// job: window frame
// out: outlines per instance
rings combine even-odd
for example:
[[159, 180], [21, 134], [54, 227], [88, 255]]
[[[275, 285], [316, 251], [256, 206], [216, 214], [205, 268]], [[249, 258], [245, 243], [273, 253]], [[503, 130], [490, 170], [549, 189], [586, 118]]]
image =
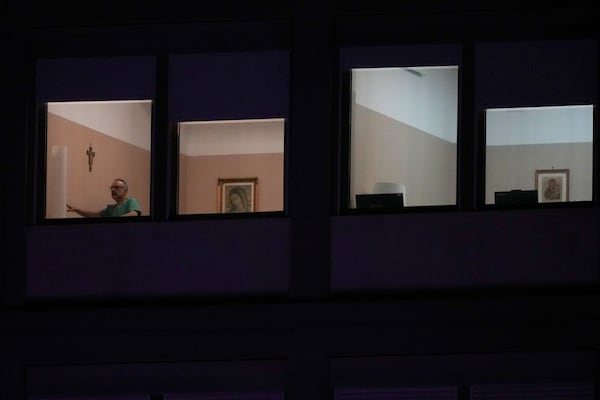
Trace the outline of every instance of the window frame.
[[[167, 127], [169, 146], [169, 162], [170, 168], [168, 200], [168, 213], [167, 220], [179, 221], [183, 220], [256, 219], [289, 217], [289, 196], [288, 192], [290, 171], [289, 161], [290, 157], [290, 149], [291, 105], [290, 101], [292, 56], [291, 48], [284, 46], [267, 46], [266, 48], [230, 49], [216, 51], [212, 48], [202, 52], [176, 52], [164, 57], [165, 72], [162, 76], [164, 89], [168, 94], [172, 92], [171, 70], [172, 62], [179, 57], [183, 58], [199, 56], [204, 57], [210, 57], [221, 54], [234, 54], [238, 56], [249, 53], [269, 53], [272, 58], [276, 52], [284, 53], [287, 60], [286, 72], [287, 76], [287, 105], [285, 110], [278, 113], [271, 110], [258, 116], [245, 115], [241, 117], [230, 110], [221, 110], [212, 120], [203, 115], [199, 118], [191, 120], [183, 118], [181, 114], [187, 117], [190, 111], [176, 112], [170, 104], [170, 98], [165, 96], [165, 106], [164, 123]], [[180, 146], [179, 123], [201, 121], [205, 122], [216, 121], [227, 121], [239, 119], [283, 119], [283, 155], [282, 210], [256, 212], [233, 214], [227, 213], [179, 214], [179, 195], [180, 173], [179, 166]]]
[[[478, 208], [484, 210], [508, 210], [531, 209], [564, 208], [572, 208], [593, 206], [597, 204], [598, 200], [598, 174], [597, 170], [599, 163], [598, 157], [600, 153], [598, 139], [598, 104], [594, 103], [585, 105], [592, 105], [592, 172], [591, 187], [592, 199], [588, 200], [559, 202], [527, 204], [504, 204], [486, 203], [486, 197], [487, 183], [485, 178], [487, 173], [487, 123], [486, 114], [487, 110], [497, 108], [495, 107], [481, 110], [479, 114], [479, 130], [481, 147], [480, 151], [482, 160], [480, 169], [481, 179], [481, 183], [478, 188]], [[552, 106], [552, 107], [571, 106], [575, 104], [554, 105], [539, 104], [526, 106], [502, 107], [505, 108], [534, 108]]]
[[[534, 101], [528, 100], [517, 102], [505, 102], [492, 101], [491, 105], [488, 100], [478, 99], [477, 84], [476, 77], [482, 73], [477, 64], [477, 45], [494, 45], [512, 43], [517, 45], [534, 44], [550, 44], [560, 42], [592, 42], [595, 53], [593, 62], [596, 62], [596, 68], [600, 63], [600, 41], [597, 37], [586, 34], [571, 36], [562, 34], [557, 36], [534, 38], [525, 35], [511, 39], [504, 37], [482, 38], [476, 42], [471, 43], [473, 53], [472, 58], [472, 64], [473, 72], [471, 78], [474, 86], [473, 115], [476, 122], [476, 131], [474, 137], [474, 153], [476, 160], [474, 195], [474, 210], [488, 211], [552, 209], [567, 208], [583, 208], [598, 205], [600, 200], [600, 175], [598, 171], [600, 167], [600, 141], [598, 108], [600, 99], [600, 78], [596, 73], [594, 77], [598, 82], [591, 95], [576, 95], [570, 94], [567, 101], [559, 102], [549, 98]], [[555, 106], [572, 106], [575, 105], [592, 105], [593, 109], [592, 114], [592, 179], [592, 200], [529, 204], [508, 205], [486, 204], [486, 160], [487, 156], [486, 147], [486, 110], [497, 108], [529, 108]]]
[[[149, 215], [141, 215], [134, 219], [115, 217], [91, 218], [76, 218], [68, 216], [64, 218], [46, 218], [47, 194], [47, 152], [48, 104], [64, 102], [96, 102], [129, 100], [129, 98], [120, 98], [122, 92], [117, 96], [110, 96], [100, 93], [88, 93], [84, 96], [74, 96], [70, 94], [51, 95], [51, 99], [42, 96], [34, 85], [31, 99], [34, 112], [32, 116], [33, 126], [30, 149], [28, 156], [33, 167], [31, 171], [32, 177], [29, 187], [32, 194], [29, 199], [28, 209], [32, 211], [28, 219], [28, 224], [41, 226], [49, 225], [113, 223], [123, 223], [155, 220], [154, 212], [156, 208], [152, 188], [156, 185], [155, 180], [154, 167], [156, 155], [156, 141], [159, 136], [156, 126], [156, 103], [158, 96], [156, 87], [149, 88], [152, 95], [142, 100], [151, 102], [150, 141], [150, 163], [148, 171], [150, 177], [149, 198]], [[78, 56], [66, 55], [50, 57], [42, 54], [32, 58], [33, 67], [31, 73], [33, 82], [37, 82], [40, 78], [37, 67], [39, 62], [48, 61], [70, 61], [105, 62], [109, 60], [122, 61], [133, 60], [139, 62], [146, 60], [154, 69], [153, 74], [152, 85], [155, 85], [158, 74], [156, 67], [157, 58], [153, 56], [133, 54], [88, 55]]]
[[[338, 75], [337, 124], [339, 144], [337, 148], [339, 152], [337, 164], [334, 169], [337, 177], [337, 185], [334, 190], [335, 195], [331, 197], [335, 203], [332, 207], [336, 214], [344, 216], [436, 212], [451, 212], [466, 208], [463, 199], [471, 196], [465, 196], [464, 181], [461, 177], [465, 168], [461, 155], [465, 153], [464, 148], [465, 137], [472, 136], [473, 129], [469, 129], [467, 134], [462, 132], [464, 128], [463, 116], [465, 108], [465, 99], [468, 104], [471, 98], [470, 94], [472, 90], [469, 86], [470, 80], [464, 78], [463, 69], [465, 65], [470, 69], [470, 53], [465, 43], [457, 41], [447, 42], [408, 43], [397, 43], [382, 45], [387, 47], [420, 46], [441, 46], [456, 47], [459, 54], [453, 65], [458, 68], [457, 117], [456, 170], [456, 200], [454, 204], [440, 205], [427, 205], [405, 206], [397, 209], [385, 208], [361, 209], [348, 207], [350, 203], [351, 157], [351, 114], [352, 70], [363, 66], [345, 68], [340, 61], [336, 66]], [[446, 62], [440, 61], [433, 63], [419, 63], [421, 67], [434, 67], [451, 65]], [[408, 65], [397, 65], [391, 61], [377, 67], [369, 66], [371, 68], [408, 67]], [[340, 53], [345, 49], [349, 49], [353, 47], [340, 45], [338, 49], [338, 59], [341, 59]], [[366, 48], [375, 48], [382, 46], [378, 44], [372, 43], [359, 47]], [[467, 104], [465, 109], [470, 110], [471, 106]], [[471, 190], [468, 186], [466, 190]]]

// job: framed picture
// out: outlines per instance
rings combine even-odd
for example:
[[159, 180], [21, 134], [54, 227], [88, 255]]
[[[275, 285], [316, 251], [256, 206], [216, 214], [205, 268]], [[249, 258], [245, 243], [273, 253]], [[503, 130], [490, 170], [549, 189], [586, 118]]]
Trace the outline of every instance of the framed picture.
[[538, 192], [538, 203], [565, 202], [569, 201], [569, 169], [552, 169], [550, 170], [536, 170], [535, 177], [535, 187]]
[[251, 178], [218, 179], [218, 204], [217, 206], [219, 213], [240, 213], [255, 212], [256, 208], [256, 203], [258, 184], [258, 178], [255, 177]]

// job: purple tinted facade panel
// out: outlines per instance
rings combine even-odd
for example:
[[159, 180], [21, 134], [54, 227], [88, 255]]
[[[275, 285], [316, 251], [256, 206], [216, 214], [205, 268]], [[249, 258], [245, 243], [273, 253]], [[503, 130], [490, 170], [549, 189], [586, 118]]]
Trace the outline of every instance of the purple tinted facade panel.
[[171, 57], [169, 83], [169, 118], [170, 122], [240, 119], [279, 118], [287, 118], [289, 113], [290, 57], [288, 51], [281, 50], [227, 53], [214, 53], [191, 55], [176, 55]]
[[461, 288], [507, 286], [592, 284], [598, 281], [598, 256], [599, 236], [597, 231], [598, 211], [592, 208], [575, 209], [518, 210], [478, 213], [448, 213], [337, 217], [332, 220], [332, 289], [338, 291], [393, 289]]
[[36, 73], [36, 97], [39, 102], [43, 103], [51, 101], [81, 101], [104, 100], [131, 100], [154, 99], [156, 82], [156, 61], [154, 57], [113, 57], [109, 58], [55, 59], [43, 59], [38, 61]]
[[28, 233], [28, 297], [34, 299], [92, 297], [121, 297], [177, 295], [206, 295], [279, 294], [288, 291], [290, 231], [287, 219], [248, 219], [236, 220], [189, 221], [162, 223], [133, 222], [123, 223], [103, 223], [84, 225], [39, 226], [31, 227]]

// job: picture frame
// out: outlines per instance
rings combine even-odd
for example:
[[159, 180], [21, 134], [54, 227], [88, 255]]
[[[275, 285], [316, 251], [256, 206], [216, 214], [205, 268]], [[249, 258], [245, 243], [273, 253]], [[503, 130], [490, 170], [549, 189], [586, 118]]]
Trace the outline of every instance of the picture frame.
[[217, 208], [219, 213], [242, 213], [255, 212], [257, 208], [258, 177], [251, 177], [249, 178], [219, 178], [218, 181], [217, 194], [218, 192]]
[[538, 203], [566, 202], [569, 201], [569, 169], [544, 169], [535, 171], [535, 187], [538, 193]]

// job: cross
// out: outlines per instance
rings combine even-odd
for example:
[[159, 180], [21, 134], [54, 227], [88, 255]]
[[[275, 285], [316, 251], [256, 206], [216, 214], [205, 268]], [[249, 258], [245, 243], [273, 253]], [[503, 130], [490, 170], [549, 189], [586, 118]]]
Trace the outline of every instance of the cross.
[[91, 143], [86, 153], [88, 157], [89, 172], [93, 171], [92, 170], [93, 158], [95, 155], [95, 153], [92, 148]]

